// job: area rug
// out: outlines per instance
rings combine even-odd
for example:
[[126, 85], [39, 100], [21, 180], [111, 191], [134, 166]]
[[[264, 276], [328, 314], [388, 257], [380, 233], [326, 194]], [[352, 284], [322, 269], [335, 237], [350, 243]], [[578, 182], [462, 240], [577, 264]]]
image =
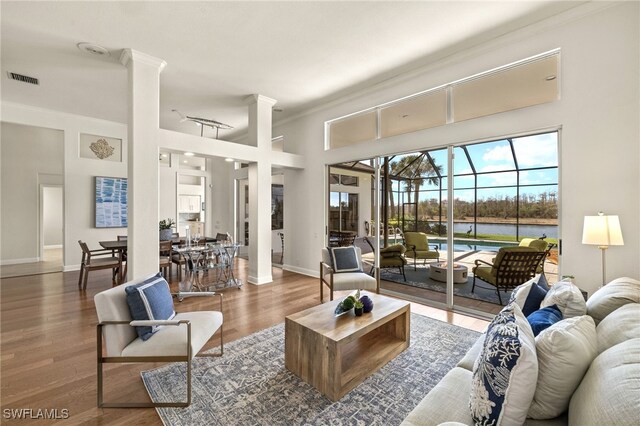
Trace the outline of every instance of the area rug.
[[[429, 278], [429, 273], [428, 266], [418, 265], [416, 272], [411, 264], [405, 267], [406, 282], [404, 281], [403, 276], [397, 272], [397, 268], [391, 271], [382, 270], [380, 275], [382, 280], [390, 281], [401, 284], [435, 291], [442, 293], [446, 293], [446, 283], [433, 280]], [[500, 305], [495, 288], [481, 280], [476, 280], [476, 286], [473, 293], [471, 292], [473, 281], [473, 276], [469, 275], [467, 282], [463, 284], [454, 284], [454, 295], [467, 298], [484, 301]], [[502, 290], [500, 295], [504, 305], [509, 299], [512, 291], [504, 292]]]
[[[405, 417], [438, 382], [463, 356], [477, 338], [479, 333], [418, 315], [411, 314], [411, 346], [337, 402], [332, 402], [284, 367], [284, 324], [280, 324], [227, 344], [222, 358], [195, 358], [193, 364], [193, 397], [191, 406], [186, 408], [157, 408], [164, 425], [374, 425], [387, 426], [400, 424]], [[173, 363], [157, 369], [142, 372], [142, 378], [153, 401], [184, 400], [186, 393], [186, 363]]]

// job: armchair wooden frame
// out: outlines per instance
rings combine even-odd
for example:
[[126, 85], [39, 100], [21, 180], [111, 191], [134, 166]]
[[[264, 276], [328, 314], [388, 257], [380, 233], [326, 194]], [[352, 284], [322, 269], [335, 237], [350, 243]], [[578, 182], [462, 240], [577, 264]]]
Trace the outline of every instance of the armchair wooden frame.
[[[328, 286], [330, 293], [330, 300], [333, 300], [334, 294], [334, 290], [340, 291], [345, 290], [353, 290], [357, 289], [374, 291], [379, 295], [380, 285], [379, 274], [376, 274], [376, 277], [372, 277], [365, 272], [356, 272], [340, 273], [336, 274], [331, 266], [322, 259], [320, 262], [320, 275], [319, 279], [320, 289], [320, 300], [323, 301], [324, 284]], [[334, 275], [340, 275], [337, 290], [334, 281]], [[361, 268], [362, 266], [362, 260], [360, 257], [359, 262]], [[357, 251], [360, 255], [360, 249], [356, 248]], [[344, 278], [347, 281], [345, 286]], [[324, 277], [328, 275], [328, 280]], [[323, 249], [325, 252], [327, 249]]]
[[[97, 324], [97, 329], [97, 406], [103, 408], [142, 408], [165, 407], [187, 407], [191, 404], [192, 394], [192, 368], [191, 323], [188, 319], [181, 320], [133, 321], [104, 321]], [[103, 378], [103, 363], [144, 363], [146, 362], [187, 362], [187, 400], [183, 402], [130, 402], [126, 403], [104, 402]], [[133, 356], [127, 357], [103, 356], [103, 326], [151, 326], [155, 325], [172, 326], [178, 326], [186, 323], [187, 340], [186, 344], [187, 354], [183, 356]], [[181, 300], [186, 297], [220, 296], [220, 312], [222, 312], [223, 294], [211, 292], [180, 292], [171, 294]], [[224, 351], [223, 340], [223, 332], [224, 322], [220, 326], [220, 351], [216, 353], [197, 353], [195, 357], [221, 357]]]
[[535, 276], [538, 266], [545, 258], [547, 252], [532, 249], [525, 251], [513, 251], [505, 250], [502, 258], [498, 257], [498, 262], [493, 264], [479, 259], [474, 260], [475, 265], [472, 270], [474, 275], [473, 279], [472, 294], [476, 285], [476, 278], [478, 274], [479, 268], [484, 268], [491, 267], [491, 274], [483, 273], [478, 278], [495, 287], [497, 292], [500, 304], [502, 304], [500, 290], [508, 291], [527, 281]]

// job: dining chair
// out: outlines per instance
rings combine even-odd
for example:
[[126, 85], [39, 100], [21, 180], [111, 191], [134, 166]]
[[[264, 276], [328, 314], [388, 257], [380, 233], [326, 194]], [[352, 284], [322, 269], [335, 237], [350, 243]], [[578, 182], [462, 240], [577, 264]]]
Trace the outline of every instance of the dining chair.
[[120, 258], [113, 255], [112, 250], [104, 249], [90, 250], [85, 242], [79, 240], [78, 242], [81, 248], [82, 252], [81, 266], [80, 271], [78, 285], [82, 290], [86, 290], [88, 278], [88, 272], [94, 270], [109, 269], [113, 269], [112, 278], [112, 285], [114, 286], [118, 284], [118, 272], [122, 265]]
[[283, 264], [284, 248], [284, 233], [282, 232], [278, 232], [278, 236], [280, 237], [281, 243], [281, 255], [280, 264]]
[[[122, 250], [121, 251], [121, 258], [123, 262], [127, 262], [127, 250], [126, 248]], [[128, 241], [128, 236], [126, 235], [118, 235], [117, 238], [118, 241]], [[127, 267], [126, 263], [123, 267], [124, 267], [123, 276], [126, 276]]]
[[171, 239], [166, 241], [159, 241], [159, 267], [163, 274], [165, 278], [169, 279], [171, 275], [171, 270], [173, 262], [172, 255], [172, 243]]

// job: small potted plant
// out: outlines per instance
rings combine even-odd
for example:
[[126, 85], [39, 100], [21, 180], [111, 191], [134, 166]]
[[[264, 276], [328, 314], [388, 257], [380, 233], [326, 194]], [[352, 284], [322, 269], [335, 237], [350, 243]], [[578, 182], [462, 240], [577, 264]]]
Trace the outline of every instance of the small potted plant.
[[172, 218], [167, 218], [169, 219], [159, 221], [159, 239], [162, 241], [171, 240], [172, 238], [172, 229], [175, 225], [175, 223]]
[[354, 303], [354, 310], [355, 316], [362, 316], [363, 313], [364, 305], [358, 298]]

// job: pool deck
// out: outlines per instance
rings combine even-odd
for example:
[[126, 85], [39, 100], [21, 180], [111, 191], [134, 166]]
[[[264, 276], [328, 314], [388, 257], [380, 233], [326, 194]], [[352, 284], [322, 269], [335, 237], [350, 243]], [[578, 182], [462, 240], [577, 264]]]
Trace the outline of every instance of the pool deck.
[[[454, 262], [467, 267], [470, 274], [475, 264], [475, 260], [478, 259], [491, 263], [493, 258], [496, 256], [499, 247], [509, 245], [515, 246], [518, 244], [501, 241], [490, 241], [456, 238], [455, 241], [474, 246], [496, 245], [495, 250], [488, 250], [484, 249], [478, 250], [457, 250], [454, 244]], [[544, 265], [544, 272], [548, 282], [555, 282], [559, 280], [558, 274], [557, 253], [552, 251], [552, 256], [546, 259]], [[363, 242], [361, 237], [356, 239], [356, 245], [360, 246], [364, 254], [372, 250]], [[401, 235], [389, 235], [389, 244], [401, 243], [403, 241]], [[440, 261], [443, 262], [447, 261], [447, 250], [440, 250]], [[430, 238], [430, 246], [433, 240]]]

